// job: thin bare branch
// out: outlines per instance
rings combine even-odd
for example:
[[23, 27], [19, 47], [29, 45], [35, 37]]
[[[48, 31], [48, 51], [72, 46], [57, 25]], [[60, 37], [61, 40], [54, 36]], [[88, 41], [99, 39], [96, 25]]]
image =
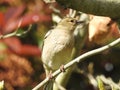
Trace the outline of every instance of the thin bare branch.
[[[4, 35], [0, 35], [0, 39], [8, 38], [14, 36], [20, 36], [25, 34], [29, 32], [32, 26], [32, 24], [30, 24], [27, 30], [21, 33], [18, 33], [18, 29], [12, 33]], [[18, 24], [18, 27], [20, 27], [20, 24]]]
[[[66, 69], [74, 65], [75, 64], [80, 62], [93, 55], [95, 55], [104, 51], [118, 44], [119, 42], [120, 44], [120, 38], [118, 38], [118, 39], [109, 44], [94, 50], [88, 52], [82, 55], [81, 55], [78, 57], [74, 59], [70, 62], [65, 65], [64, 68]], [[31, 90], [37, 90], [41, 87], [50, 80], [49, 79], [48, 77], [45, 79], [35, 87]], [[55, 71], [52, 75], [54, 77], [56, 77], [60, 72], [61, 74], [61, 70], [59, 69]]]
[[106, 84], [110, 85], [112, 89], [114, 86], [115, 89], [120, 90], [120, 86], [114, 82], [111, 78], [107, 78], [103, 75], [101, 75], [96, 77], [99, 77], [102, 81], [103, 82]]

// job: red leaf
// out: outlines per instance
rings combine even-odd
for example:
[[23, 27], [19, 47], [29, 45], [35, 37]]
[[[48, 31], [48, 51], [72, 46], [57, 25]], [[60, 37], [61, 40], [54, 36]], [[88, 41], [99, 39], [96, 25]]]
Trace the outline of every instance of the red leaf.
[[0, 32], [5, 25], [5, 18], [3, 13], [1, 11], [0, 14]]
[[23, 20], [21, 26], [25, 26], [33, 23], [40, 22], [49, 22], [51, 20], [51, 16], [50, 15], [46, 15], [34, 13], [32, 14], [28, 14], [23, 17], [22, 16]]
[[41, 54], [40, 50], [37, 46], [29, 45], [22, 45], [21, 50], [21, 52], [17, 52], [21, 55], [26, 55], [29, 56], [27, 55], [32, 56], [41, 56]]
[[[21, 27], [23, 27], [33, 23], [42, 22], [49, 22], [51, 20], [51, 16], [49, 15], [45, 15], [33, 13], [34, 14], [28, 14], [22, 17]], [[12, 30], [16, 30], [16, 27], [17, 29], [19, 22], [20, 24], [21, 19], [16, 19], [18, 20], [14, 20], [7, 23], [6, 27], [4, 27], [4, 33], [3, 31], [4, 34], [14, 31]]]
[[16, 19], [20, 16], [21, 16], [21, 15], [25, 9], [25, 5], [23, 5], [25, 4], [21, 5], [17, 7], [12, 7], [8, 8], [7, 12], [5, 14], [6, 21], [8, 21]]
[[12, 51], [17, 54], [21, 55], [30, 56], [41, 56], [41, 51], [37, 46], [29, 45], [22, 45], [19, 39], [15, 37], [10, 37], [12, 38], [8, 38], [4, 39], [4, 43], [7, 44], [7, 45], [11, 51]]

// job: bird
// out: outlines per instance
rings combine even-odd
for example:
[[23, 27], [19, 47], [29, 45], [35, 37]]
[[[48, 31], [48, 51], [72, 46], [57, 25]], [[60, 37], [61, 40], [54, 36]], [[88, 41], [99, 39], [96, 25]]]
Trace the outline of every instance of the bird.
[[58, 69], [59, 69], [61, 65], [63, 65], [67, 63], [71, 60], [71, 56], [75, 41], [73, 31], [74, 33], [74, 31], [76, 27], [79, 22], [80, 21], [76, 20], [76, 18], [68, 17], [66, 17], [62, 19], [55, 28], [49, 31], [48, 32], [45, 36], [44, 41], [44, 43], [42, 51], [42, 57], [41, 55], [43, 64], [46, 74], [47, 77], [51, 71], [53, 72]]

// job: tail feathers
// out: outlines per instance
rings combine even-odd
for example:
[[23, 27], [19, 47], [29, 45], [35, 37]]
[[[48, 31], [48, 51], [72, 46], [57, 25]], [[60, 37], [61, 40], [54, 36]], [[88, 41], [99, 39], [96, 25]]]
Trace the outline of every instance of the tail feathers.
[[48, 81], [44, 87], [44, 90], [53, 90], [53, 86], [54, 80], [53, 79], [49, 81]]

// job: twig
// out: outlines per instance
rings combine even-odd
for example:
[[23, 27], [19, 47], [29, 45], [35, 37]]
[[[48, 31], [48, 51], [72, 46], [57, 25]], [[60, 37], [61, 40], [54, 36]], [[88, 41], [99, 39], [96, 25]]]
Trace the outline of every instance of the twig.
[[[74, 59], [65, 65], [64, 68], [65, 70], [71, 66], [82, 61], [83, 59], [84, 61], [86, 57], [87, 58], [93, 55], [97, 54], [106, 50], [118, 44], [119, 42], [120, 44], [120, 38], [118, 38], [118, 39], [109, 44], [102, 47], [88, 52]], [[31, 90], [36, 90], [43, 86], [43, 85], [49, 81], [49, 78], [48, 77], [45, 79], [35, 87]], [[54, 77], [56, 77], [60, 72], [61, 74], [61, 70], [59, 69], [55, 71], [52, 75]]]
[[2, 81], [4, 80], [0, 81], [0, 90], [4, 90], [4, 81]]
[[69, 12], [67, 16], [75, 18], [74, 17], [76, 16], [77, 12], [76, 10], [70, 9], [69, 8]]
[[98, 86], [99, 90], [106, 90], [102, 80], [101, 80], [100, 76], [96, 76], [98, 77], [96, 78], [98, 83]]
[[17, 29], [12, 33], [5, 35], [0, 35], [0, 39], [9, 38], [7, 37], [15, 36], [16, 35], [18, 30], [20, 27], [22, 23], [23, 18], [22, 20], [21, 18], [18, 24]]
[[32, 24], [30, 24], [27, 30], [21, 33], [20, 33], [17, 34], [17, 32], [15, 36], [20, 36], [25, 34], [29, 32], [32, 26]]
[[18, 29], [19, 29], [22, 23], [22, 20], [24, 19], [20, 19], [20, 21], [19, 21], [17, 29], [12, 33], [4, 35], [0, 35], [0, 39], [2, 39], [14, 36], [20, 36], [25, 34], [29, 32], [32, 26], [32, 24], [30, 24], [27, 30], [21, 33], [18, 33]]
[[[29, 32], [32, 26], [31, 24], [30, 24], [28, 29], [25, 31], [21, 33], [18, 33], [18, 29], [12, 33], [4, 35], [0, 35], [0, 39], [8, 38], [14, 36], [20, 36], [25, 34]], [[19, 27], [19, 26], [18, 25], [18, 27]]]
[[118, 85], [114, 82], [113, 81], [112, 79], [108, 78], [104, 77], [106, 76], [101, 75], [99, 76], [98, 76], [102, 81], [103, 82], [106, 84], [110, 85], [112, 89], [114, 87], [115, 88], [119, 90], [120, 90], [120, 86]]
[[57, 1], [54, 0], [42, 0], [46, 3], [53, 3]]

